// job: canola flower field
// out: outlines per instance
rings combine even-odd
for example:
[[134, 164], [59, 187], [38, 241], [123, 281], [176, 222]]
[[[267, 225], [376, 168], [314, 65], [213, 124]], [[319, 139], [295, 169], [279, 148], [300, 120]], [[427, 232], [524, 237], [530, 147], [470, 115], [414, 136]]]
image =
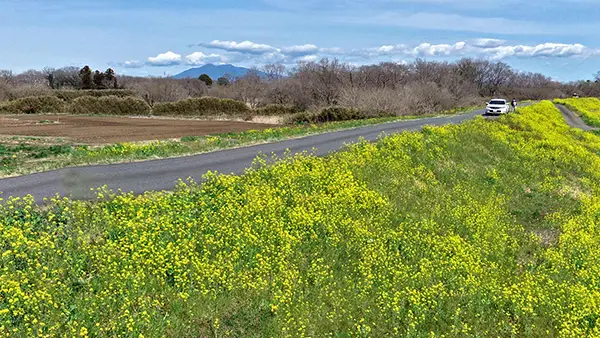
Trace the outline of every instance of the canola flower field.
[[174, 193], [120, 194], [99, 190], [95, 204], [56, 198], [43, 208], [35, 207], [30, 199], [6, 199], [0, 208], [0, 336], [14, 337], [57, 336], [100, 337], [400, 337], [573, 337], [600, 336], [600, 136], [569, 128], [551, 102], [545, 101], [496, 120], [477, 119], [457, 126], [426, 128], [421, 132], [392, 135], [373, 144], [364, 141], [330, 157], [295, 156], [267, 166], [262, 158], [242, 176], [210, 175], [206, 184], [182, 183]]
[[557, 103], [562, 104], [566, 106], [573, 111], [578, 112], [583, 120], [590, 126], [600, 127], [600, 99], [596, 98], [570, 98], [568, 99], [558, 99], [554, 101]]

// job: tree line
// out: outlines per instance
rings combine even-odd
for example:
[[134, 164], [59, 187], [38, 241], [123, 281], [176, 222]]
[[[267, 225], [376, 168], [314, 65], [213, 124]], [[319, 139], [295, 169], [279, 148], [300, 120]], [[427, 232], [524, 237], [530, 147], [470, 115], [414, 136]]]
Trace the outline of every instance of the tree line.
[[111, 68], [106, 69], [106, 71], [93, 70], [87, 65], [81, 68], [75, 67], [65, 67], [57, 69], [48, 67], [41, 70], [29, 70], [19, 74], [15, 74], [9, 70], [0, 70], [0, 84], [7, 85], [11, 85], [16, 87], [23, 86], [35, 86], [42, 87], [46, 86], [50, 89], [74, 89], [79, 90], [100, 89], [120, 89], [115, 71]]
[[419, 59], [409, 63], [385, 62], [371, 65], [357, 66], [334, 59], [324, 59], [314, 62], [303, 62], [291, 67], [278, 64], [269, 64], [259, 69], [253, 68], [245, 75], [237, 78], [226, 76], [214, 80], [205, 73], [196, 79], [177, 80], [172, 78], [119, 76], [110, 68], [103, 72], [93, 70], [88, 66], [81, 68], [68, 67], [57, 69], [46, 68], [40, 71], [32, 70], [17, 74], [7, 71], [0, 71], [0, 100], [6, 92], [12, 93], [10, 97], [41, 94], [45, 91], [56, 89], [97, 89], [122, 88], [134, 91], [151, 105], [157, 102], [171, 102], [191, 97], [209, 96], [239, 100], [254, 108], [275, 104], [289, 106], [302, 110], [331, 106], [340, 106], [373, 111], [390, 111], [400, 114], [412, 112], [431, 112], [461, 106], [480, 104], [486, 98], [497, 96], [521, 99], [547, 99], [570, 96], [576, 93], [581, 96], [600, 96], [600, 71], [593, 80], [560, 83], [542, 74], [517, 71], [504, 62], [494, 62], [489, 60], [466, 58], [451, 62], [428, 61]]

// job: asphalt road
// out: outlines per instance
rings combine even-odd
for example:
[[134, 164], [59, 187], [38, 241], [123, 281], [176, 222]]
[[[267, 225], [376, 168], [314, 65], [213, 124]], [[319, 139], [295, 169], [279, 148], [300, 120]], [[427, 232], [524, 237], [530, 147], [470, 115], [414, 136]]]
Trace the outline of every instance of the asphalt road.
[[30, 194], [35, 197], [37, 203], [41, 203], [44, 197], [51, 197], [57, 194], [77, 199], [88, 199], [93, 197], [89, 188], [97, 188], [105, 185], [114, 190], [132, 191], [137, 194], [154, 190], [172, 190], [179, 179], [193, 178], [197, 182], [202, 182], [202, 175], [209, 171], [240, 174], [251, 165], [254, 159], [260, 154], [283, 156], [288, 149], [292, 154], [308, 151], [320, 156], [339, 150], [346, 144], [355, 142], [361, 137], [369, 141], [374, 141], [383, 133], [389, 134], [404, 131], [418, 130], [427, 125], [438, 126], [448, 124], [457, 124], [483, 114], [483, 109], [472, 113], [455, 116], [420, 119], [389, 123], [317, 135], [273, 143], [220, 151], [192, 156], [130, 163], [67, 168], [11, 178], [0, 179], [0, 192], [3, 192], [2, 197], [23, 197]]

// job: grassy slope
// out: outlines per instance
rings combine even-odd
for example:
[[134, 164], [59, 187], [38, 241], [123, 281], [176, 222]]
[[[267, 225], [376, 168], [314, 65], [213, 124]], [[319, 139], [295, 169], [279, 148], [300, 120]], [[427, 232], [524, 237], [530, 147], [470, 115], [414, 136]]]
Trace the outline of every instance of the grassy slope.
[[0, 176], [20, 175], [72, 166], [83, 165], [114, 163], [197, 154], [205, 152], [276, 141], [297, 137], [390, 122], [427, 117], [428, 116], [406, 116], [335, 122], [316, 125], [314, 124], [282, 127], [259, 131], [253, 130], [247, 132], [222, 134], [197, 137], [185, 137], [180, 140], [173, 140], [133, 143], [122, 143], [97, 147], [81, 146], [71, 146], [63, 140], [55, 142], [47, 138], [23, 137], [15, 137], [0, 139]]
[[296, 157], [265, 168], [259, 165], [242, 176], [213, 176], [204, 186], [183, 185], [174, 193], [154, 193], [137, 197], [99, 192], [97, 204], [56, 200], [42, 211], [32, 208], [31, 201], [11, 201], [0, 209], [0, 333], [26, 336], [36, 333], [70, 335], [151, 337], [168, 336], [384, 336], [399, 335], [411, 337], [456, 336], [573, 336], [600, 335], [600, 285], [600, 229], [596, 218], [600, 211], [600, 137], [569, 128], [549, 101], [494, 121], [479, 118], [465, 124], [396, 135], [374, 144], [363, 143], [328, 158]]

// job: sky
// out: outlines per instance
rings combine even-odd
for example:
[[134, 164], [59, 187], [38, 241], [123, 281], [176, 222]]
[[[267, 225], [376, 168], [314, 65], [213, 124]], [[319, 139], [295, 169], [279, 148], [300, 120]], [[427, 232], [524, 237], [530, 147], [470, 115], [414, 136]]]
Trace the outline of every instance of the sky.
[[324, 57], [335, 58], [357, 65], [377, 63], [385, 61], [408, 62], [418, 58], [429, 60], [451, 61], [465, 57], [474, 57], [506, 62], [519, 71], [539, 72], [560, 81], [591, 79], [600, 66], [600, 0], [288, 0], [72, 0], [0, 0], [0, 69], [11, 69], [16, 72], [46, 67], [79, 66], [88, 65], [95, 69], [114, 68], [117, 73], [144, 76], [162, 76], [176, 74], [186, 69], [209, 63], [229, 63], [245, 67], [261, 66], [267, 63], [283, 63], [291, 67], [301, 61], [313, 61]]

